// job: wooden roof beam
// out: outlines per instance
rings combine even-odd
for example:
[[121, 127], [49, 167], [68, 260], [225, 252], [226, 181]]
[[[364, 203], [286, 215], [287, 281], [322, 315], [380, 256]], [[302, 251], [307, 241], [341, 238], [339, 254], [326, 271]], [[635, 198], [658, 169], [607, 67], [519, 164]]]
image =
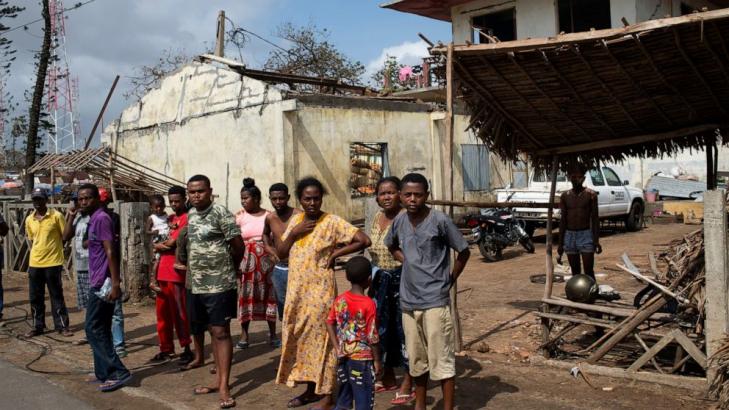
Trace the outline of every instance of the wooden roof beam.
[[[727, 81], [727, 84], [729, 84], [729, 71], [726, 66], [712, 46], [707, 36], [704, 36], [702, 43], [716, 61], [722, 73]], [[722, 46], [724, 46], [723, 38], [717, 28], [717, 33], [719, 38], [722, 43]], [[711, 25], [716, 29], [716, 24]], [[726, 55], [726, 49], [724, 48], [725, 57]]]
[[546, 156], [597, 150], [601, 149], [618, 147], [670, 139], [678, 137], [695, 135], [704, 132], [712, 132], [721, 127], [719, 124], [706, 124], [667, 132], [613, 139], [595, 142], [540, 150], [535, 152], [535, 156]]
[[610, 49], [606, 41], [603, 40], [602, 43], [604, 49], [618, 68], [625, 78], [632, 84], [633, 88], [637, 90], [645, 98], [651, 102], [654, 107], [664, 120], [672, 127], [674, 126], [674, 122], [670, 118], [658, 104], [646, 91], [640, 84], [636, 82], [633, 78], [627, 71], [619, 60]]
[[643, 55], [645, 59], [651, 67], [658, 78], [660, 78], [666, 88], [672, 91], [672, 93], [680, 98], [682, 103], [685, 105], [689, 112], [689, 119], [696, 118], [696, 113], [692, 105], [687, 100], [683, 94], [670, 82], [665, 77], [662, 72], [657, 66], [652, 56], [638, 36], [634, 34], [631, 36]]
[[599, 76], [592, 66], [590, 62], [585, 58], [577, 47], [572, 47], [573, 52], [587, 68], [589, 72], [592, 76], [598, 82], [605, 93], [612, 99], [614, 104], [619, 107], [628, 120], [632, 123], [635, 128], [642, 131], [643, 127], [636, 121], [626, 108], [619, 98], [616, 97], [612, 91], [608, 86]]
[[706, 89], [711, 97], [716, 106], [722, 114], [726, 115], [726, 111], [715, 94], [712, 88], [704, 76], [701, 72], [696, 66], [693, 62], [690, 57], [686, 52], [680, 40], [680, 34], [676, 28], [674, 27], [672, 31], [677, 48], [682, 56], [684, 61], [689, 65], [695, 75]]
[[480, 85], [460, 63], [457, 59], [454, 59], [454, 66], [469, 80], [461, 79], [476, 90], [487, 103], [491, 104], [500, 115], [510, 121], [510, 125], [518, 130], [534, 144], [538, 148], [544, 148], [544, 144], [539, 141], [526, 130], [520, 122], [519, 122], [505, 110], [489, 91]]
[[565, 86], [582, 105], [587, 108], [598, 121], [615, 137], [617, 137], [616, 133], [609, 124], [603, 120], [600, 116], [574, 88], [571, 84], [557, 69], [552, 63], [549, 59], [545, 52], [542, 51], [541, 53], [545, 63], [551, 70], [560, 80]]
[[[480, 60], [490, 69], [498, 74], [502, 81], [516, 94], [536, 113], [539, 113], [539, 109], [534, 106], [514, 85], [509, 82], [506, 78], [492, 63], [482, 56], [480, 56]], [[540, 114], [540, 116], [551, 129], [561, 136], [563, 140], [567, 143], [572, 143], [573, 141], [568, 137], [559, 129], [554, 126], [551, 122], [547, 120]]]
[[[651, 30], [678, 25], [701, 24], [729, 17], [729, 8], [698, 13], [694, 13], [684, 16], [661, 19], [650, 20], [624, 27], [564, 34], [553, 37], [526, 39], [496, 43], [472, 45], [458, 45], [454, 47], [454, 53], [466, 55], [484, 53], [492, 53], [501, 54], [507, 52], [513, 52], [563, 46], [579, 42], [589, 42], [601, 39], [610, 40]], [[430, 50], [432, 54], [446, 54], [446, 46], [439, 46]]]
[[558, 111], [574, 126], [588, 139], [590, 139], [590, 135], [586, 131], [586, 130], [574, 121], [566, 112], [562, 110], [556, 102], [543, 90], [535, 80], [518, 61], [514, 55], [509, 55], [509, 57], [512, 61], [522, 73], [522, 74], [526, 76], [543, 97], [549, 101], [552, 105], [555, 110]]

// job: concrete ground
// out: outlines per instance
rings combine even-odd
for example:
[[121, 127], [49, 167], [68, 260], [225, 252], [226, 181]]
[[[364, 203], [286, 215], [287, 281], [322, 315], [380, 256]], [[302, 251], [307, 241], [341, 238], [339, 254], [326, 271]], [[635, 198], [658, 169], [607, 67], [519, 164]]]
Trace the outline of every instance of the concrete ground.
[[[566, 370], [530, 364], [529, 360], [539, 342], [536, 319], [531, 312], [539, 304], [544, 285], [532, 284], [528, 276], [544, 271], [544, 244], [542, 240], [533, 256], [513, 247], [505, 253], [505, 260], [491, 264], [484, 262], [473, 248], [473, 256], [459, 283], [459, 303], [465, 342], [469, 349], [458, 359], [457, 402], [459, 409], [607, 409], [672, 408], [703, 409], [713, 405], [700, 393], [658, 385], [590, 376], [594, 388], [582, 381], [571, 377]], [[92, 365], [89, 346], [77, 346], [51, 332], [27, 342], [18, 336], [29, 329], [26, 321], [28, 308], [26, 275], [21, 273], [4, 274], [6, 308], [5, 320], [0, 328], [0, 359], [40, 375], [36, 377], [22, 373], [33, 380], [14, 387], [0, 382], [0, 403], [5, 407], [8, 399], [25, 400], [25, 395], [42, 401], [33, 408], [60, 408], [61, 400], [79, 400], [94, 408], [139, 410], [156, 408], [193, 409], [213, 409], [218, 407], [217, 396], [193, 396], [192, 388], [212, 381], [207, 369], [212, 359], [208, 350], [208, 366], [182, 373], [175, 361], [154, 365], [147, 362], [158, 350], [153, 304], [125, 305], [127, 341], [130, 354], [123, 362], [135, 373], [130, 386], [113, 393], [97, 393], [94, 386], [82, 382]], [[251, 325], [251, 348], [235, 353], [231, 379], [233, 394], [240, 408], [285, 408], [287, 401], [302, 391], [301, 387], [294, 389], [274, 384], [279, 351], [268, 347], [266, 323], [256, 322]], [[597, 263], [600, 280], [629, 295], [638, 286], [626, 275], [609, 269], [626, 249], [638, 266], [646, 253], [696, 228], [683, 225], [656, 225], [638, 233], [607, 233], [602, 242], [604, 250]], [[441, 398], [438, 386], [432, 384], [428, 394], [428, 408], [440, 408]], [[71, 315], [72, 327], [77, 333], [71, 340], [81, 337], [83, 315], [75, 311]], [[377, 395], [377, 409], [398, 409], [389, 404], [391, 393]], [[66, 283], [66, 299], [69, 306], [75, 306], [75, 287]], [[478, 353], [474, 348], [481, 343], [489, 344], [490, 353]], [[340, 290], [347, 289], [343, 275], [337, 272]], [[60, 395], [43, 400], [39, 390]], [[234, 340], [241, 329], [234, 324]], [[554, 294], [562, 294], [562, 287], [557, 285]], [[30, 389], [39, 378], [43, 383]], [[4, 376], [7, 368], [0, 367]]]

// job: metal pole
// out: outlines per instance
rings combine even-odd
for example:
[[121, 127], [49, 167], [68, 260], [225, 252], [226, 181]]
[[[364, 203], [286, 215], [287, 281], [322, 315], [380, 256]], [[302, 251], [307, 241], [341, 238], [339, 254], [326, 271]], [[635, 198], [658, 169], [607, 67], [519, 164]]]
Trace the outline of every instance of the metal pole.
[[92, 139], [100, 122], [107, 107], [111, 97], [120, 78], [120, 76], [116, 75], [115, 79], [104, 102], [100, 112], [95, 122], [90, 134], [85, 143], [84, 150], [88, 149], [90, 145]]

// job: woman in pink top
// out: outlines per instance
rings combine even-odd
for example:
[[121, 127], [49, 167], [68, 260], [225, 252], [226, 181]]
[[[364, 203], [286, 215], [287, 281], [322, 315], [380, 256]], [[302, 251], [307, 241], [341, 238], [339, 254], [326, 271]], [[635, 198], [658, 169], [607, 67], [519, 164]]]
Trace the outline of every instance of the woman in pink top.
[[262, 239], [266, 217], [269, 212], [261, 208], [261, 191], [255, 185], [255, 180], [246, 177], [241, 192], [241, 203], [243, 207], [236, 215], [236, 222], [240, 228], [242, 237], [245, 243], [245, 255], [240, 267], [241, 275], [239, 286], [239, 294], [238, 315], [242, 328], [242, 336], [235, 348], [244, 349], [249, 347], [249, 325], [251, 320], [264, 320], [268, 322], [271, 346], [280, 347], [281, 342], [276, 336], [277, 306], [270, 275], [275, 264], [272, 251], [264, 243]]

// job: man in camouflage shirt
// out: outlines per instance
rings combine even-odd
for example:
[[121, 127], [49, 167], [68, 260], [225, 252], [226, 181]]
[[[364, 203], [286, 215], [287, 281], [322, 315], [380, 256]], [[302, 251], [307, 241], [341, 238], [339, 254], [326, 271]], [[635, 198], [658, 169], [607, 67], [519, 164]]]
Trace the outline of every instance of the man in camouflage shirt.
[[243, 256], [244, 244], [233, 215], [223, 206], [212, 202], [212, 190], [209, 179], [203, 175], [195, 175], [189, 179], [187, 186], [188, 197], [193, 207], [188, 214], [188, 259], [187, 274], [191, 281], [192, 292], [190, 321], [195, 325], [206, 326], [211, 335], [216, 367], [216, 381], [212, 386], [195, 388], [195, 394], [204, 394], [218, 391], [220, 396], [220, 408], [228, 408], [236, 405], [229, 392], [229, 380], [232, 355], [232, 341], [230, 331], [230, 320], [236, 316], [237, 306], [237, 288], [236, 271]]

